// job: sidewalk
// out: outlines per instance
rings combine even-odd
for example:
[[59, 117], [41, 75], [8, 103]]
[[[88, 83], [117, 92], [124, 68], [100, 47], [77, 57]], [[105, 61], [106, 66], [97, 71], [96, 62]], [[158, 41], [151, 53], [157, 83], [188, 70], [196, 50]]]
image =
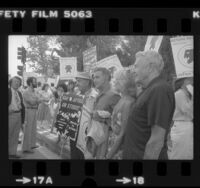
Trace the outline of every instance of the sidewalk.
[[62, 143], [57, 143], [58, 137], [56, 133], [55, 132], [51, 133], [50, 131], [52, 131], [48, 127], [44, 129], [38, 126], [37, 127], [37, 142], [39, 142], [41, 146], [42, 145], [43, 145], [53, 152], [60, 156], [62, 160], [63, 159], [70, 159], [70, 150], [69, 143], [66, 142], [66, 143], [62, 150]]

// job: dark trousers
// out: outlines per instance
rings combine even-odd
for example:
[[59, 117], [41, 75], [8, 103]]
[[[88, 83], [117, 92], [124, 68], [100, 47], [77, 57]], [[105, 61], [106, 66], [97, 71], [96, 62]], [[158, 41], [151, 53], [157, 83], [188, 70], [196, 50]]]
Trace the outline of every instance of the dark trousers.
[[84, 155], [81, 150], [76, 147], [76, 142], [75, 142], [71, 140], [70, 141], [70, 147], [71, 153], [70, 151], [71, 159], [84, 159]]

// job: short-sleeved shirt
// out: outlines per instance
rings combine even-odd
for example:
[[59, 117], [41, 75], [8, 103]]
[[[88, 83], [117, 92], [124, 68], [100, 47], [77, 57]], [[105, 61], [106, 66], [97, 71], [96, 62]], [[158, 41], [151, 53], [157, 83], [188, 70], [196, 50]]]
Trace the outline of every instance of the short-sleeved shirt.
[[[160, 77], [156, 77], [158, 78], [153, 79], [150, 83], [139, 96], [136, 101], [131, 107], [131, 108], [128, 120], [127, 127], [125, 134], [124, 148], [123, 155], [123, 159], [143, 159], [144, 154], [146, 145], [151, 135], [151, 130], [152, 126], [156, 125], [161, 127], [166, 130], [165, 141], [163, 149], [166, 148], [166, 141], [167, 135], [169, 131], [175, 107], [175, 99], [173, 90], [171, 86], [165, 81]], [[164, 158], [161, 155], [160, 158]]]
[[[37, 104], [38, 98], [38, 97], [35, 91], [33, 91], [29, 88], [28, 88], [24, 91], [23, 96], [24, 100], [24, 104], [26, 108], [30, 107], [34, 107], [37, 108], [38, 106], [38, 102]], [[34, 105], [30, 103], [32, 103], [33, 101]]]
[[119, 94], [114, 91], [109, 87], [107, 90], [98, 95], [95, 102], [95, 107], [93, 107], [97, 110], [104, 110], [109, 112], [112, 113], [114, 107], [118, 102], [120, 98], [121, 98]]
[[107, 91], [105, 91], [97, 96], [94, 106], [94, 110], [97, 110], [108, 111], [111, 115], [115, 106], [118, 102], [120, 99], [121, 98], [119, 94], [116, 93], [116, 92], [109, 88]]

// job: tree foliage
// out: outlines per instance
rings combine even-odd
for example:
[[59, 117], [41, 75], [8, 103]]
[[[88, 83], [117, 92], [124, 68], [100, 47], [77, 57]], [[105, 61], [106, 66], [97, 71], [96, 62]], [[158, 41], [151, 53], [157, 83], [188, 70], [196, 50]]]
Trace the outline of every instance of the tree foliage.
[[44, 74], [46, 75], [49, 67], [54, 67], [52, 68], [55, 69], [55, 71], [59, 64], [59, 62], [54, 59], [51, 58], [51, 54], [50, 54], [52, 49], [51, 48], [49, 45], [49, 43], [55, 38], [52, 36], [29, 36], [27, 40], [29, 44], [29, 47], [27, 53], [27, 57], [28, 61], [30, 61], [29, 65], [35, 69], [35, 72], [39, 73]]
[[[28, 55], [33, 67], [37, 70], [35, 71], [46, 75], [48, 67], [52, 67], [55, 74], [59, 74], [59, 60], [57, 56], [64, 57], [77, 57], [77, 63], [78, 71], [83, 71], [83, 52], [89, 48], [93, 46], [97, 46], [97, 61], [98, 61], [111, 55], [116, 54], [119, 58], [121, 62], [122, 66], [126, 67], [135, 63], [135, 54], [139, 51], [143, 51], [148, 36], [133, 36], [127, 35], [129, 36], [28, 36], [28, 42], [30, 47]], [[170, 41], [170, 36], [164, 36], [161, 44], [160, 51], [161, 54], [165, 63], [165, 66], [163, 74], [167, 80], [170, 80], [175, 73], [172, 53]], [[52, 43], [52, 45], [48, 44]]]

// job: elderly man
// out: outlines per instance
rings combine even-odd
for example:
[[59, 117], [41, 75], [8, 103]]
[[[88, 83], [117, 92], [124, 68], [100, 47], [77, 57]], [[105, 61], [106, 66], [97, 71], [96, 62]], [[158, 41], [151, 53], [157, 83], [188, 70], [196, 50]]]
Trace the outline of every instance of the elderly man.
[[92, 81], [89, 73], [85, 72], [80, 72], [76, 75], [77, 85], [81, 95], [84, 97], [82, 111], [79, 128], [79, 132], [77, 138], [77, 139], [75, 142], [71, 140], [70, 139], [71, 155], [71, 159], [83, 159], [88, 157], [84, 155], [87, 155], [86, 144], [86, 139], [87, 131], [89, 127], [91, 119], [92, 111], [93, 113], [93, 108], [96, 96], [97, 96], [97, 92], [93, 89], [91, 88], [92, 84]]
[[[114, 106], [119, 102], [120, 96], [111, 89], [111, 83], [110, 85], [111, 77], [110, 72], [106, 68], [100, 67], [99, 67], [94, 70], [94, 84], [99, 93], [95, 101], [93, 114], [91, 127], [88, 134], [88, 142], [87, 144], [90, 151], [95, 159], [105, 159], [106, 154], [108, 147], [109, 130], [111, 122], [111, 117], [113, 110]], [[99, 131], [101, 131], [101, 137]], [[110, 114], [110, 116], [107, 115]]]
[[16, 76], [9, 80], [9, 86], [10, 86], [8, 90], [9, 96], [9, 138], [8, 136], [9, 144], [9, 156], [13, 158], [20, 158], [21, 156], [17, 154], [18, 139], [19, 139], [20, 128], [24, 129], [23, 128], [22, 126], [24, 122], [25, 112], [22, 95], [18, 90], [21, 84], [21, 79], [18, 77]]
[[130, 112], [127, 127], [125, 134], [125, 139], [123, 155], [123, 159], [167, 159], [166, 141], [167, 135], [169, 131], [175, 107], [175, 100], [173, 90], [171, 86], [167, 82], [161, 78], [161, 73], [164, 67], [164, 63], [162, 58], [160, 54], [154, 51], [147, 51], [143, 52], [138, 52], [136, 55], [136, 59], [134, 71], [135, 75], [135, 79], [136, 83], [141, 84], [143, 88], [143, 90], [139, 95], [137, 100], [133, 106]]
[[32, 77], [27, 78], [27, 82], [28, 88], [24, 91], [23, 95], [25, 107], [26, 109], [25, 124], [24, 137], [23, 146], [22, 148], [24, 153], [32, 153], [35, 151], [31, 150], [39, 146], [36, 145], [36, 126], [37, 114], [38, 104], [44, 99], [40, 99], [36, 94], [35, 89], [37, 87], [37, 83], [36, 78]]

